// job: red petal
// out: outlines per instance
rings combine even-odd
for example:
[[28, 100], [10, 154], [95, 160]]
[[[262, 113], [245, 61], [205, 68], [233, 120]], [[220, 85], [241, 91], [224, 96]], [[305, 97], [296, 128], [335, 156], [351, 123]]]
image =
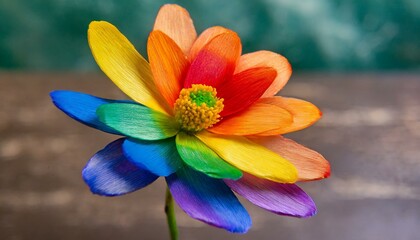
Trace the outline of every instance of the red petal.
[[273, 68], [267, 67], [259, 67], [255, 68], [249, 69], [234, 75], [231, 80], [225, 82], [217, 88], [217, 96], [224, 99], [224, 108], [222, 112], [221, 111], [221, 116], [226, 116], [231, 114], [236, 113], [248, 107], [260, 98], [276, 77], [276, 72]]
[[219, 35], [223, 33], [232, 32], [231, 30], [218, 26], [214, 26], [214, 27], [209, 28], [202, 32], [191, 47], [189, 55], [189, 59], [195, 59], [198, 54], [202, 48], [214, 38]]
[[237, 61], [241, 53], [241, 43], [239, 38], [236, 33], [230, 31], [219, 35], [215, 37], [206, 45], [200, 50], [196, 58], [192, 62], [184, 84], [184, 88], [189, 88], [193, 84], [201, 84], [216, 87], [227, 79], [231, 78]]
[[268, 51], [258, 51], [251, 53], [245, 54], [241, 56], [235, 70], [235, 74], [243, 71], [250, 68], [261, 67], [271, 67], [277, 70], [277, 76], [270, 87], [266, 91], [262, 97], [271, 97], [275, 95], [278, 91], [282, 89], [289, 79], [292, 73], [292, 69], [290, 64], [286, 58], [276, 53]]

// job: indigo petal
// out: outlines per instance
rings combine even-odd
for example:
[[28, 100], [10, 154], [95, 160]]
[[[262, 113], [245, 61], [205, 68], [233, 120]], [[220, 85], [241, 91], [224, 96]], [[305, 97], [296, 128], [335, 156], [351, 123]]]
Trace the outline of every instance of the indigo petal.
[[145, 170], [139, 168], [125, 158], [122, 151], [122, 144], [125, 139], [121, 138], [109, 144], [97, 153], [89, 160], [82, 173], [83, 179], [90, 188], [91, 191], [96, 194], [106, 196], [117, 196], [129, 193], [147, 186], [159, 177]]
[[100, 122], [96, 114], [97, 108], [104, 104], [119, 102], [129, 102], [125, 101], [112, 100], [100, 98], [87, 94], [78, 92], [62, 90], [51, 91], [50, 96], [53, 103], [61, 110], [69, 116], [74, 119], [89, 126], [109, 133], [122, 135], [121, 133], [111, 128]]
[[225, 183], [234, 191], [248, 200], [252, 203], [262, 208], [277, 214], [298, 217], [309, 217], [316, 214], [316, 207], [313, 201], [304, 191], [294, 184], [282, 184], [263, 179], [258, 178], [249, 174], [244, 173], [243, 177], [237, 181], [225, 180]]
[[174, 138], [169, 138], [164, 140], [154, 141], [146, 141], [142, 140], [126, 139], [123, 144], [123, 151], [125, 156], [133, 163], [141, 168], [149, 171], [159, 176], [167, 176], [173, 173], [182, 166], [182, 160], [179, 155], [177, 151]]
[[173, 196], [178, 205], [191, 217], [216, 227], [223, 228], [231, 232], [242, 233], [247, 232], [251, 225], [251, 219], [244, 207], [240, 203], [236, 197], [228, 187], [221, 180], [208, 177], [204, 174], [193, 170], [185, 166], [173, 174], [166, 178], [168, 185]]

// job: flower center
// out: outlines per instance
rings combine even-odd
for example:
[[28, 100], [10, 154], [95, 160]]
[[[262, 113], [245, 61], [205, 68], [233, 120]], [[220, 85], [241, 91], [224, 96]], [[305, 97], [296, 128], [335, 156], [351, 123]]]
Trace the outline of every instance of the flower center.
[[189, 132], [197, 132], [210, 127], [219, 121], [220, 116], [219, 114], [223, 109], [223, 98], [217, 98], [217, 92], [213, 87], [200, 84], [193, 84], [191, 88], [181, 90], [179, 97], [176, 101], [174, 106], [175, 118], [180, 125], [182, 130]]

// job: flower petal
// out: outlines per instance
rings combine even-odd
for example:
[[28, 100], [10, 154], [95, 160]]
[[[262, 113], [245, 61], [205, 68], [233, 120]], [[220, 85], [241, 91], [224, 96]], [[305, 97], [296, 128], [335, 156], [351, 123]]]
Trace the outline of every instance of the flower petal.
[[168, 106], [162, 105], [161, 97], [154, 83], [151, 71], [148, 62], [140, 55], [129, 41], [116, 27], [109, 23], [104, 21], [92, 21], [89, 26], [88, 35], [89, 45], [93, 55], [97, 63], [102, 70], [122, 91], [135, 101], [160, 112], [170, 112]]
[[122, 102], [128, 102], [125, 101], [105, 99], [97, 97], [87, 94], [73, 91], [61, 90], [51, 91], [50, 96], [53, 103], [61, 110], [69, 116], [74, 119], [82, 123], [94, 128], [113, 134], [117, 134], [121, 135], [121, 133], [115, 130], [100, 122], [96, 114], [97, 108], [104, 104]]
[[251, 225], [251, 219], [248, 213], [235, 196], [222, 180], [212, 178], [188, 168], [189, 167], [185, 167], [170, 176], [166, 178], [169, 188], [177, 204], [191, 217], [216, 227], [223, 228], [231, 232], [239, 233], [243, 233], [247, 232]]
[[251, 53], [245, 54], [241, 56], [235, 70], [235, 74], [239, 73], [246, 70], [250, 68], [261, 67], [271, 67], [277, 70], [277, 76], [270, 87], [264, 93], [263, 97], [271, 97], [275, 95], [279, 91], [282, 89], [289, 79], [292, 73], [292, 69], [290, 64], [286, 58], [276, 53], [268, 51], [259, 51]]
[[258, 177], [282, 183], [294, 183], [297, 179], [297, 170], [292, 164], [282, 157], [270, 150], [247, 139], [247, 138], [239, 136], [224, 136], [212, 134], [206, 131], [203, 131], [195, 135], [227, 162], [245, 172], [247, 172]]
[[174, 103], [179, 96], [183, 80], [188, 69], [189, 63], [182, 51], [171, 38], [159, 31], [153, 31], [149, 36], [147, 48], [150, 65], [154, 78], [155, 84], [164, 98], [165, 98], [169, 106], [173, 107]]
[[230, 180], [225, 180], [225, 183], [234, 191], [248, 200], [252, 203], [262, 208], [277, 214], [298, 217], [309, 217], [316, 214], [316, 207], [314, 201], [300, 188], [294, 184], [282, 184], [258, 178], [249, 174], [245, 174], [242, 178], [236, 181]]
[[187, 10], [175, 4], [164, 4], [160, 9], [157, 15], [154, 26], [153, 30], [160, 30], [174, 40], [177, 45], [181, 48], [185, 55], [188, 55], [190, 49], [197, 36], [197, 34], [192, 20]]
[[330, 164], [322, 155], [315, 151], [305, 147], [301, 145], [290, 139], [285, 138], [281, 136], [271, 136], [269, 137], [255, 137], [249, 138], [253, 141], [264, 146], [280, 155], [290, 161], [297, 168], [299, 181], [304, 181], [315, 180], [330, 177]]
[[125, 156], [133, 163], [137, 166], [159, 176], [168, 176], [173, 173], [177, 170], [182, 166], [182, 160], [177, 152], [174, 138], [170, 138], [162, 140], [154, 141], [149, 141], [130, 139], [126, 139], [123, 144], [123, 151]]
[[191, 60], [195, 59], [201, 49], [209, 42], [215, 37], [223, 33], [226, 33], [232, 31], [230, 30], [219, 26], [215, 26], [207, 29], [200, 34], [200, 35], [193, 44], [190, 51], [189, 55], [189, 59]]
[[90, 188], [91, 192], [96, 194], [106, 196], [116, 196], [126, 194], [142, 188], [148, 185], [157, 179], [157, 176], [145, 170], [139, 168], [126, 159], [123, 154], [121, 146], [125, 138], [121, 138], [111, 143], [92, 157], [88, 162], [82, 172], [83, 179]]
[[283, 108], [289, 111], [293, 116], [293, 124], [284, 127], [279, 129], [273, 130], [258, 134], [258, 135], [265, 136], [276, 135], [288, 133], [306, 128], [315, 123], [322, 115], [321, 111], [317, 107], [311, 103], [306, 101], [294, 98], [288, 98], [276, 96], [277, 97], [266, 98], [262, 98], [257, 102], [262, 103], [271, 104]]
[[235, 74], [232, 79], [226, 81], [217, 88], [217, 96], [224, 99], [224, 108], [222, 112], [221, 111], [221, 116], [227, 116], [241, 111], [248, 107], [260, 98], [276, 77], [276, 72], [273, 68], [267, 67], [259, 67], [246, 70], [238, 74]]
[[292, 124], [293, 120], [292, 116], [288, 111], [278, 107], [274, 107], [273, 105], [259, 103], [255, 103], [245, 110], [237, 114], [229, 116], [225, 118], [218, 124], [207, 130], [211, 132], [223, 135], [251, 135], [276, 129], [284, 127]]
[[178, 128], [177, 124], [173, 118], [159, 112], [156, 112], [142, 105], [125, 103], [115, 103], [111, 104], [105, 104], [98, 108], [97, 113], [99, 120], [108, 126], [126, 135], [136, 139], [147, 140], [158, 140], [168, 138], [173, 136], [178, 132]]
[[194, 136], [181, 132], [176, 135], [176, 146], [178, 151], [185, 163], [194, 169], [198, 171], [202, 172], [211, 177], [216, 178], [220, 178], [237, 179], [242, 176], [242, 172], [236, 168], [227, 163], [198, 139]]
[[219, 35], [214, 38], [201, 49], [197, 56], [192, 62], [186, 77], [184, 84], [184, 88], [189, 88], [193, 84], [201, 84], [216, 87], [221, 83], [232, 76], [237, 60], [241, 53], [241, 44], [240, 39], [235, 32], [230, 31]]

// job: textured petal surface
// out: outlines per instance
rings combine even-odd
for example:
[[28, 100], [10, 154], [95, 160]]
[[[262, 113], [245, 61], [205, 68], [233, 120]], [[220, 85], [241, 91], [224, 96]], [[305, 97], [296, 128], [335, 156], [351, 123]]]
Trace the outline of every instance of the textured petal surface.
[[244, 137], [238, 136], [223, 136], [210, 133], [206, 131], [203, 131], [195, 135], [222, 158], [229, 163], [243, 171], [264, 179], [268, 179], [276, 182], [287, 183], [294, 183], [297, 179], [297, 169], [288, 161], [274, 152], [260, 145], [259, 145]]
[[226, 135], [250, 135], [268, 131], [280, 128], [291, 125], [293, 121], [292, 115], [286, 110], [269, 104], [255, 103], [245, 110], [237, 114], [229, 116], [225, 118], [218, 124], [208, 129], [208, 131], [219, 134]]
[[162, 106], [163, 102], [159, 93], [154, 83], [151, 71], [148, 62], [140, 55], [129, 41], [116, 27], [109, 23], [104, 21], [93, 21], [89, 26], [88, 35], [89, 45], [93, 55], [97, 63], [104, 73], [126, 94], [135, 101], [151, 108], [157, 111], [164, 112], [170, 112], [168, 106]]
[[314, 180], [329, 177], [330, 173], [330, 164], [322, 155], [315, 151], [305, 147], [301, 145], [290, 139], [285, 138], [281, 136], [272, 136], [270, 137], [255, 137], [251, 138], [251, 140], [268, 148], [277, 153], [291, 162], [297, 168], [299, 180], [302, 181]]
[[150, 65], [154, 78], [155, 84], [164, 98], [167, 100], [168, 105], [172, 107], [174, 103], [179, 96], [183, 80], [188, 69], [189, 63], [186, 58], [181, 49], [177, 46], [175, 42], [165, 34], [159, 31], [153, 31], [149, 36], [147, 48]]
[[98, 108], [97, 113], [100, 121], [112, 128], [126, 135], [136, 139], [149, 140], [158, 140], [168, 138], [173, 136], [178, 132], [178, 128], [177, 124], [173, 118], [159, 112], [156, 112], [142, 105], [125, 103], [113, 103], [109, 104], [105, 104]]
[[177, 204], [191, 217], [216, 227], [223, 228], [231, 232], [244, 233], [251, 227], [251, 219], [247, 212], [229, 188], [225, 184], [222, 180], [212, 178], [188, 168], [189, 167], [185, 167], [166, 178], [170, 190]]
[[195, 59], [201, 49], [209, 42], [215, 37], [223, 33], [226, 33], [231, 31], [231, 30], [218, 26], [214, 26], [203, 31], [193, 44], [190, 51], [189, 55], [189, 59], [191, 60]]
[[162, 140], [154, 141], [149, 141], [130, 139], [126, 139], [123, 144], [123, 151], [125, 156], [133, 163], [139, 167], [159, 176], [168, 176], [173, 173], [177, 170], [182, 166], [182, 160], [177, 152], [174, 138], [170, 138]]
[[248, 200], [252, 203], [262, 208], [277, 214], [298, 217], [309, 217], [316, 214], [316, 207], [313, 201], [304, 191], [294, 184], [282, 184], [258, 178], [249, 174], [245, 174], [242, 178], [236, 181], [230, 180], [225, 180], [225, 183], [234, 191]]
[[270, 97], [275, 95], [278, 91], [282, 89], [289, 79], [292, 73], [292, 68], [290, 64], [286, 58], [276, 53], [268, 51], [259, 51], [251, 53], [245, 54], [240, 57], [238, 64], [235, 70], [235, 74], [246, 70], [250, 68], [261, 67], [271, 67], [277, 70], [277, 75], [271, 86], [264, 93], [263, 97]]
[[227, 79], [231, 78], [238, 58], [239, 58], [242, 49], [240, 40], [236, 33], [232, 31], [218, 35], [207, 44], [203, 47], [191, 64], [184, 83], [184, 87], [189, 88], [193, 84], [201, 84], [216, 87]]
[[234, 75], [233, 78], [226, 81], [217, 88], [217, 95], [224, 99], [224, 108], [222, 112], [221, 111], [221, 116], [227, 116], [241, 111], [248, 107], [260, 98], [276, 77], [276, 72], [273, 68], [265, 67], [259, 67], [246, 70], [240, 73]]
[[262, 103], [271, 104], [283, 108], [289, 111], [293, 116], [293, 124], [284, 127], [280, 129], [272, 130], [260, 134], [258, 135], [266, 136], [282, 134], [300, 130], [308, 127], [314, 123], [321, 118], [322, 114], [320, 110], [316, 106], [309, 102], [302, 100], [294, 98], [289, 98], [281, 97], [275, 96], [277, 97], [266, 98], [262, 98], [257, 102]]
[[105, 99], [97, 97], [87, 94], [78, 92], [63, 90], [57, 90], [50, 93], [51, 98], [53, 103], [61, 110], [69, 116], [74, 119], [80, 122], [89, 126], [109, 133], [116, 134], [122, 134], [115, 130], [100, 122], [96, 114], [97, 108], [104, 104], [122, 102], [128, 102], [124, 101]]
[[175, 4], [164, 4], [160, 9], [157, 15], [154, 26], [154, 30], [159, 30], [163, 32], [175, 41], [180, 48], [181, 48], [185, 55], [187, 55], [191, 47], [197, 36], [195, 28], [192, 20], [187, 10]]
[[198, 171], [202, 172], [211, 177], [216, 178], [238, 179], [242, 176], [242, 172], [236, 168], [231, 165], [227, 163], [198, 139], [194, 136], [181, 132], [176, 136], [176, 146], [178, 151], [185, 163], [194, 169]]
[[115, 141], [106, 146], [106, 147], [97, 153], [89, 160], [82, 173], [83, 179], [90, 188], [93, 193], [106, 196], [116, 196], [126, 194], [142, 188], [150, 184], [159, 177], [145, 170], [139, 168], [125, 158], [122, 152], [122, 145], [124, 138]]

